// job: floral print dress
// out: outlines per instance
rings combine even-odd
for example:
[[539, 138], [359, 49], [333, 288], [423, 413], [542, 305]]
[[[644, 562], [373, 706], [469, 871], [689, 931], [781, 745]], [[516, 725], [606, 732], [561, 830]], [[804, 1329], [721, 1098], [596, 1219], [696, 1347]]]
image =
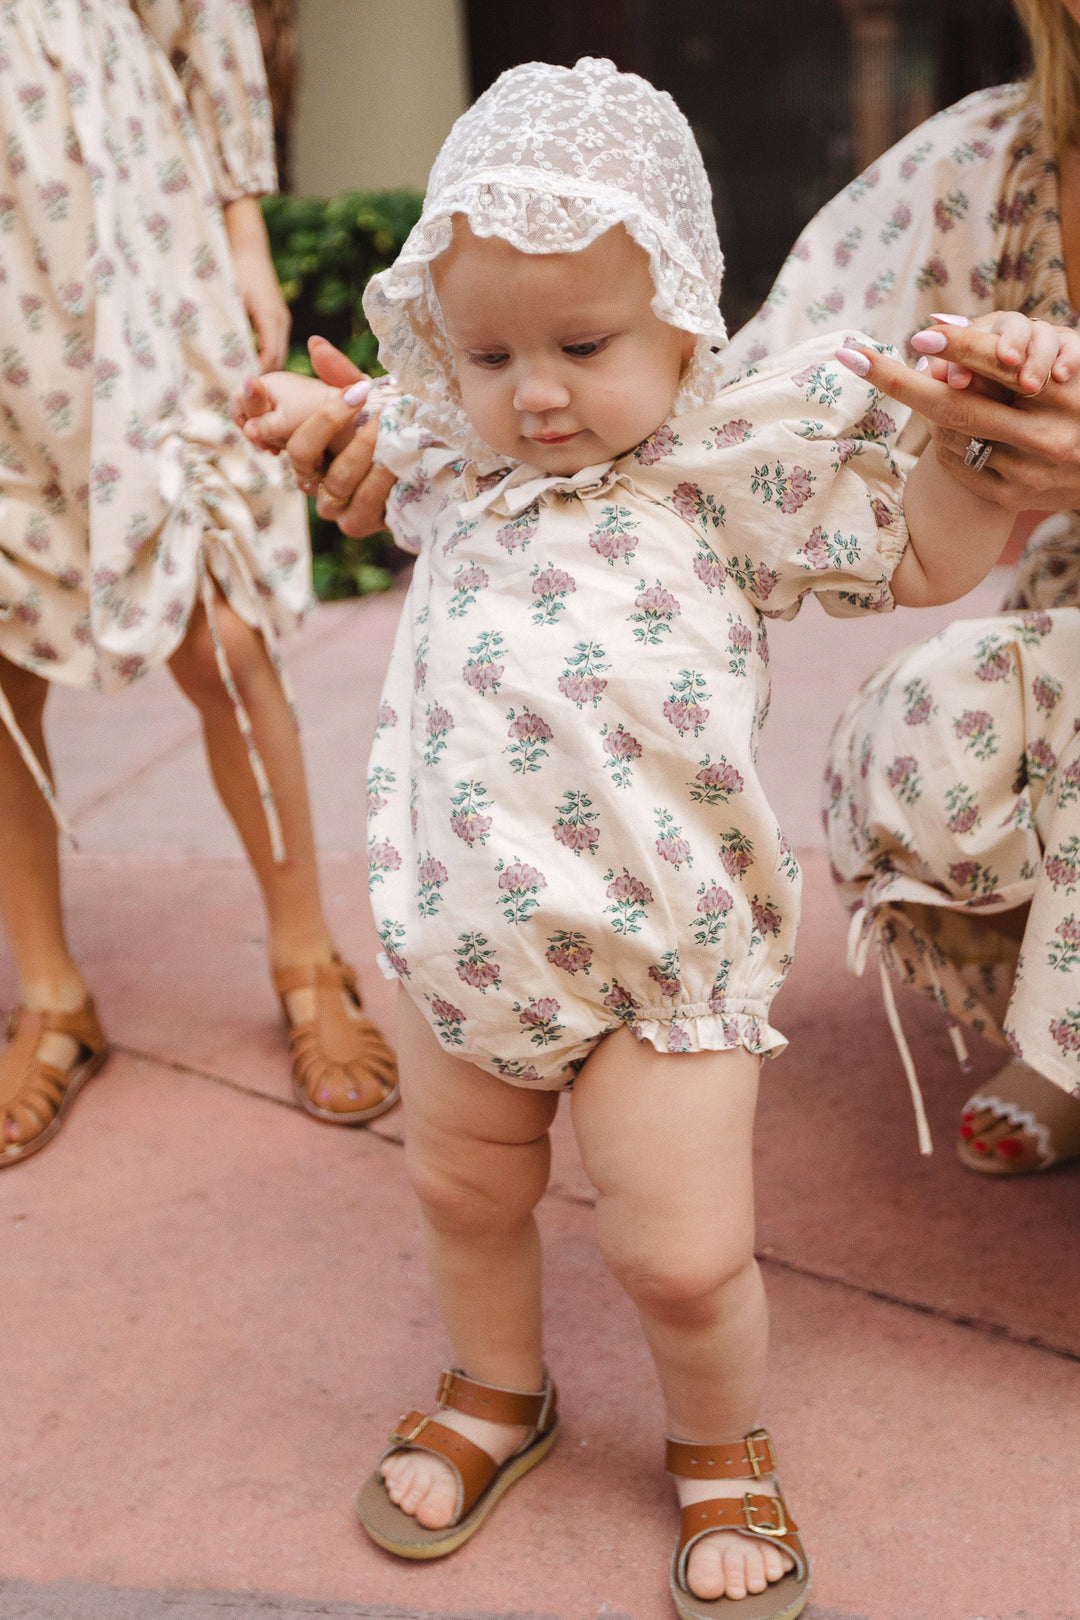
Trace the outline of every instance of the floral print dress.
[[889, 577], [908, 540], [902, 509], [903, 465], [891, 447], [899, 420], [882, 409], [878, 392], [831, 361], [836, 339], [813, 342], [719, 393], [711, 404], [665, 424], [619, 460], [560, 479], [521, 465], [484, 477], [452, 450], [430, 444], [414, 427], [408, 398], [384, 410], [377, 457], [399, 475], [390, 513], [399, 542], [420, 552], [384, 690], [368, 779], [370, 891], [387, 973], [398, 975], [445, 1048], [517, 1084], [552, 1089], [569, 1084], [594, 1043], [623, 1022], [664, 1052], [743, 1047], [765, 1054], [784, 1045], [768, 1014], [791, 959], [798, 919], [800, 870], [755, 775], [755, 750], [769, 702], [767, 616], [791, 617], [810, 591], [839, 615], [890, 609]]
[[[293, 628], [308, 605], [310, 575], [303, 504], [280, 464], [252, 448], [227, 420], [227, 396], [254, 359], [246, 315], [232, 274], [220, 203], [276, 187], [268, 99], [254, 22], [242, 0], [3, 0], [0, 4], [0, 655], [49, 679], [102, 690], [127, 682], [169, 657], [182, 639], [197, 596], [211, 594], [211, 576], [243, 618], [269, 635]], [[15, 733], [44, 790], [48, 781]], [[0, 698], [0, 716], [14, 729], [12, 713]]]
[[[852, 964], [858, 968], [875, 941], [892, 975], [936, 999], [955, 1031], [963, 1023], [1007, 1045], [1042, 1074], [1080, 1098], [1080, 561], [1080, 519], [1071, 512], [1050, 519], [1033, 535], [1002, 616], [954, 625], [934, 640], [901, 653], [872, 677], [838, 723], [828, 769], [828, 841], [837, 879], [853, 907]], [[1008, 307], [1058, 323], [1077, 324], [1066, 286], [1055, 167], [1039, 115], [1020, 85], [975, 94], [916, 129], [821, 212], [799, 239], [764, 307], [733, 341], [733, 369], [828, 324], [847, 318], [899, 347], [939, 309], [972, 315]], [[1022, 943], [994, 924], [997, 913], [1031, 905]], [[925, 426], [913, 418], [900, 438], [912, 450], [926, 440]]]

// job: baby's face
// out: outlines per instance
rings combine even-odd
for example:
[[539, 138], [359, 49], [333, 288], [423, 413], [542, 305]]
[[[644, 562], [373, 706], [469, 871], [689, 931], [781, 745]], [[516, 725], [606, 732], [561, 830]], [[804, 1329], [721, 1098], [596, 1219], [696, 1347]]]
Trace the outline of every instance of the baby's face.
[[452, 246], [432, 264], [432, 273], [454, 359], [465, 411], [478, 435], [499, 454], [528, 463], [549, 474], [566, 475], [625, 454], [668, 417], [685, 363], [693, 352], [694, 338], [661, 321], [650, 308], [653, 290], [647, 255], [620, 227], [609, 231], [580, 253], [524, 254], [499, 238], [477, 238], [457, 215]]

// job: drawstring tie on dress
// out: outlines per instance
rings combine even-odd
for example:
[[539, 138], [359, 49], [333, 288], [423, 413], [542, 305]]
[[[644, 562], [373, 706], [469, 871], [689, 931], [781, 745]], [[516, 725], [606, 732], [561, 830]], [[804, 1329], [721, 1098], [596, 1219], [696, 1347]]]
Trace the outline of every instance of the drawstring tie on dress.
[[[881, 908], [861, 906], [851, 916], [847, 944], [847, 967], [857, 977], [863, 976], [871, 947], [877, 947], [880, 980], [886, 1016], [907, 1081], [915, 1115], [920, 1152], [926, 1157], [933, 1153], [932, 1139], [916, 1069], [900, 1018], [886, 957], [886, 946], [882, 937], [884, 920]], [[950, 1019], [947, 1028], [961, 1068], [969, 1067], [968, 1051], [960, 1027]], [[928, 961], [927, 966], [939, 1005], [945, 1002], [932, 962]]]

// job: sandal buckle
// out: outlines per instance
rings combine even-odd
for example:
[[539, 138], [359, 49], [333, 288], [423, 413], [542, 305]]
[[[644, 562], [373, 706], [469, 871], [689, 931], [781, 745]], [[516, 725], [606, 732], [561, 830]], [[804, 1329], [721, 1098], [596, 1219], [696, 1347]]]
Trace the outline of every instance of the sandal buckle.
[[[389, 1437], [390, 1444], [408, 1445], [414, 1443], [418, 1437], [432, 1420], [425, 1414], [410, 1432], [406, 1434], [401, 1434], [400, 1429], [396, 1427]], [[399, 1424], [405, 1419], [401, 1418]]]
[[[770, 1436], [766, 1430], [760, 1428], [746, 1437], [744, 1443], [747, 1458], [754, 1477], [759, 1478], [765, 1473], [775, 1471], [776, 1463]], [[755, 1450], [755, 1443], [764, 1446], [764, 1451]]]
[[776, 1538], [785, 1536], [788, 1532], [788, 1527], [782, 1499], [778, 1496], [770, 1499], [775, 1503], [775, 1521], [771, 1523], [758, 1523], [756, 1517], [759, 1511], [749, 1493], [745, 1493], [742, 1502], [742, 1509], [747, 1529], [756, 1535]]
[[444, 1370], [441, 1375], [436, 1398], [437, 1403], [441, 1408], [449, 1404], [456, 1380], [456, 1373], [452, 1370]]

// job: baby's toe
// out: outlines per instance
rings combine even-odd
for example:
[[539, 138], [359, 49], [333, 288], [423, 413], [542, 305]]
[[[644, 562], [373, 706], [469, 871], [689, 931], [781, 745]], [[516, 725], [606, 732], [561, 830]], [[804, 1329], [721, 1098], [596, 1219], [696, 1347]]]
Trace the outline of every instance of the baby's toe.
[[447, 1469], [441, 1466], [429, 1482], [422, 1499], [415, 1508], [415, 1516], [421, 1525], [429, 1529], [440, 1529], [450, 1525], [456, 1505], [456, 1489]]
[[726, 1587], [722, 1545], [717, 1537], [710, 1537], [697, 1543], [691, 1550], [687, 1567], [687, 1582], [693, 1594], [702, 1599], [711, 1600], [725, 1595]]
[[771, 1544], [767, 1544], [760, 1549], [763, 1555], [765, 1575], [769, 1583], [777, 1581], [788, 1571], [794, 1568], [794, 1561], [790, 1554]]

